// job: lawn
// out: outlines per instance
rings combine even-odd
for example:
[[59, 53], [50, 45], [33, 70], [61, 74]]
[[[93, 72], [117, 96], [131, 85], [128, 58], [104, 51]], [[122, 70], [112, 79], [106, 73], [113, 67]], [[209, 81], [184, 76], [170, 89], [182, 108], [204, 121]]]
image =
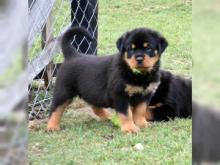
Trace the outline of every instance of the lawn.
[[[111, 122], [97, 121], [81, 109], [81, 111], [72, 111], [70, 110], [64, 114], [63, 123], [62, 122], [63, 129], [61, 132], [55, 133], [46, 133], [45, 130], [46, 125], [42, 124], [30, 132], [29, 137], [29, 160], [30, 164], [48, 164], [52, 165], [57, 164], [61, 165], [68, 164], [107, 164], [126, 164], [124, 165], [131, 164], [162, 164], [160, 165], [169, 164], [183, 164], [181, 165], [191, 164], [191, 120], [179, 120], [163, 123], [154, 123], [150, 128], [146, 128], [136, 135], [126, 135], [120, 132], [119, 128], [113, 126]], [[134, 144], [141, 143], [145, 149], [141, 151], [134, 150]]]
[[[70, 164], [142, 164], [191, 164], [191, 154], [192, 148], [191, 139], [192, 123], [190, 119], [185, 120], [177, 119], [174, 121], [157, 123], [153, 123], [151, 127], [144, 129], [136, 135], [126, 135], [122, 133], [119, 128], [114, 126], [111, 122], [96, 121], [89, 111], [87, 105], [79, 100], [76, 100], [68, 109], [64, 114], [62, 121], [62, 131], [49, 134], [45, 132], [46, 122], [43, 121], [35, 127], [29, 131], [29, 155], [28, 153], [29, 164], [46, 164], [51, 165], [56, 164], [61, 165]], [[162, 67], [175, 73], [190, 77], [192, 65], [191, 58], [192, 51], [191, 10], [192, 5], [190, 0], [160, 0], [156, 1], [152, 0], [101, 0], [99, 4], [99, 28], [98, 49], [99, 55], [107, 54], [111, 54], [117, 51], [115, 44], [116, 40], [126, 31], [136, 27], [148, 27], [159, 30], [167, 39], [169, 43], [169, 47], [163, 55], [162, 62]], [[57, 27], [62, 25], [60, 17], [64, 17], [63, 14], [55, 14], [55, 18], [58, 22]], [[141, 151], [135, 150], [133, 146], [140, 142], [145, 148]], [[68, 5], [64, 4], [59, 12], [69, 14]], [[60, 27], [55, 28], [60, 30]]]

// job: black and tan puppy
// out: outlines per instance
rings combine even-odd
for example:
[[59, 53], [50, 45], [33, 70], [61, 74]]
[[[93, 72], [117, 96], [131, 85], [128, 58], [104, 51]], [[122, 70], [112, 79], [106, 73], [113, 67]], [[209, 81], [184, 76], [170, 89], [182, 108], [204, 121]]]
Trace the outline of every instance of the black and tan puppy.
[[107, 107], [111, 107], [115, 109], [119, 116], [121, 130], [124, 132], [137, 132], [140, 128], [149, 126], [146, 120], [146, 110], [149, 103], [160, 83], [160, 73], [159, 69], [161, 56], [168, 44], [165, 38], [155, 31], [147, 28], [138, 28], [126, 33], [118, 39], [117, 43], [118, 53], [114, 55], [101, 57], [84, 55], [77, 52], [75, 48], [71, 44], [74, 34], [80, 34], [91, 38], [86, 30], [79, 28], [71, 28], [64, 33], [61, 45], [65, 60], [58, 73], [54, 93], [52, 104], [50, 111], [50, 117], [48, 123], [48, 131], [60, 130], [60, 122], [62, 114], [66, 107], [72, 100], [73, 97], [79, 96], [92, 106], [95, 113], [103, 119], [106, 119], [110, 117], [110, 113], [103, 108]]
[[147, 110], [147, 120], [156, 121], [167, 121], [170, 119], [174, 119], [175, 117], [182, 118], [187, 118], [192, 116], [192, 84], [191, 79], [187, 79], [173, 74], [168, 71], [162, 70], [160, 70], [160, 84], [156, 91], [151, 100], [150, 105]]

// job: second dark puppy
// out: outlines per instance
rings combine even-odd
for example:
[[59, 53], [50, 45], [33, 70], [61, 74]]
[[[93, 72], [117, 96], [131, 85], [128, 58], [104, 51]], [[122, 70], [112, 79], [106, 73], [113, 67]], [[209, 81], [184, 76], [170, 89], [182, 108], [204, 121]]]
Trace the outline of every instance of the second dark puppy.
[[147, 110], [147, 115], [146, 113], [147, 120], [156, 121], [167, 121], [170, 119], [174, 119], [175, 117], [182, 118], [187, 118], [192, 116], [192, 83], [191, 79], [187, 79], [173, 74], [168, 71], [162, 70], [160, 70], [160, 84], [157, 90], [153, 96], [151, 100], [150, 105]]
[[119, 38], [117, 42], [118, 53], [114, 55], [101, 57], [84, 55], [77, 52], [76, 49], [70, 44], [75, 34], [81, 34], [91, 38], [87, 31], [81, 28], [71, 28], [64, 33], [62, 40], [62, 50], [65, 58], [65, 62], [60, 69], [57, 77], [52, 104], [50, 111], [50, 117], [48, 123], [48, 131], [60, 130], [60, 122], [62, 114], [66, 107], [72, 100], [75, 96], [79, 96], [91, 105], [95, 113], [102, 118], [105, 119], [110, 117], [110, 113], [102, 108], [111, 107], [115, 109], [119, 116], [121, 130], [124, 132], [137, 132], [140, 128], [148, 126], [146, 119], [146, 110], [149, 103], [160, 83], [160, 73], [159, 69], [161, 56], [168, 44], [165, 38], [155, 31], [147, 28], [138, 28], [126, 33]]

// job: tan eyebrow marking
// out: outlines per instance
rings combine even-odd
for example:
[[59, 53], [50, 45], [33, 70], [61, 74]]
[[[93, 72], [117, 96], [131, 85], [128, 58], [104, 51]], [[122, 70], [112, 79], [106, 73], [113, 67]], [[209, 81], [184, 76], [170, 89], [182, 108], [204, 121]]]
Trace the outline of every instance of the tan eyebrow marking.
[[148, 45], [148, 43], [146, 41], [144, 44], [143, 42], [143, 47], [147, 47]]
[[131, 48], [134, 49], [136, 47], [135, 44], [131, 44]]

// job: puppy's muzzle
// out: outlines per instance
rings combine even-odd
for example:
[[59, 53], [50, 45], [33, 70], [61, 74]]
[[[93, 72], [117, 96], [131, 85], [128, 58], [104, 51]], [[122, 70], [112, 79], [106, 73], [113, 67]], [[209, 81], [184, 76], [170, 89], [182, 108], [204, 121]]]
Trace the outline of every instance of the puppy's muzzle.
[[138, 65], [142, 65], [143, 63], [144, 57], [142, 56], [136, 56], [136, 60]]

